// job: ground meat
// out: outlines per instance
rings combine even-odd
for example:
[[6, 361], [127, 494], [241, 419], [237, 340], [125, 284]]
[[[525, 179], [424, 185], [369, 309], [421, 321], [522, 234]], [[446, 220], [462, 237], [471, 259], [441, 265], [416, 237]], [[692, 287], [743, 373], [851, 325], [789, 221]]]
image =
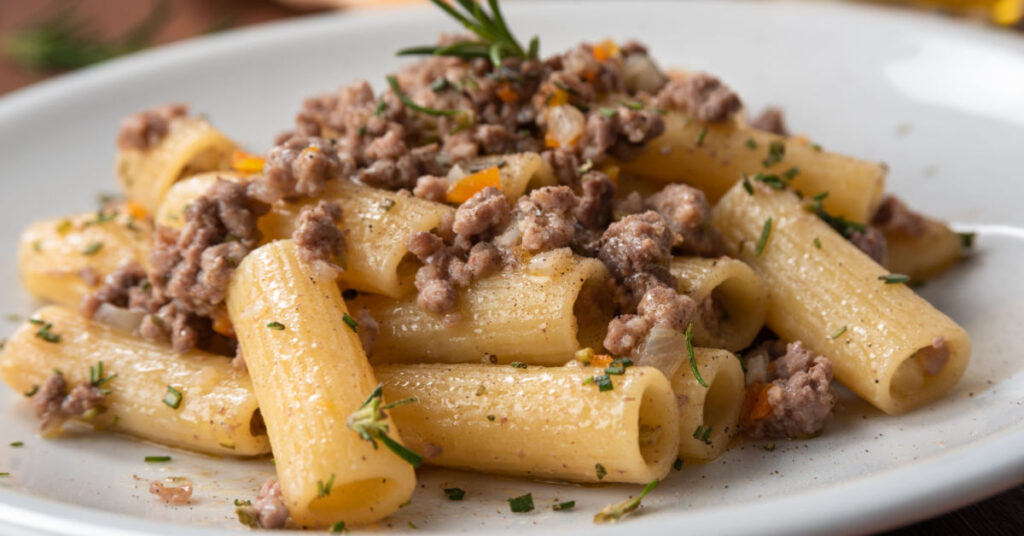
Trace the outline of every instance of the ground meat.
[[432, 265], [424, 265], [417, 271], [414, 283], [418, 292], [417, 303], [421, 308], [440, 314], [451, 312], [458, 306], [458, 294], [452, 282], [445, 277], [446, 274], [437, 267]]
[[297, 220], [296, 229], [293, 234], [293, 239], [298, 247], [301, 258], [308, 263], [322, 261], [334, 264], [334, 260], [341, 255], [345, 247], [345, 235], [337, 225], [341, 219], [342, 212], [340, 207], [337, 203], [320, 200], [315, 206], [306, 207], [302, 210]]
[[[753, 394], [740, 424], [748, 436], [755, 438], [801, 438], [815, 435], [824, 428], [838, 400], [838, 395], [832, 384], [833, 377], [831, 360], [807, 350], [799, 340], [786, 346], [786, 354], [767, 365], [765, 372], [766, 378], [770, 383], [753, 383], [748, 388], [748, 392]], [[769, 409], [765, 415], [752, 416], [749, 409], [765, 406]], [[752, 362], [748, 359], [748, 375]]]
[[311, 197], [319, 195], [324, 191], [327, 181], [341, 175], [349, 175], [353, 173], [355, 164], [351, 156], [339, 153], [331, 142], [322, 138], [314, 137], [293, 137], [282, 144], [274, 147], [268, 152], [263, 170], [263, 179], [254, 183], [253, 197], [268, 204], [286, 198], [302, 196]]
[[105, 278], [103, 287], [85, 297], [80, 307], [81, 313], [87, 318], [92, 318], [102, 304], [107, 303], [123, 308], [129, 306], [133, 289], [139, 286], [143, 281], [147, 281], [145, 269], [137, 262], [131, 261], [123, 264]]
[[942, 369], [948, 361], [950, 353], [950, 349], [943, 336], [938, 336], [932, 341], [932, 345], [922, 349], [917, 352], [917, 356], [921, 363], [924, 372], [929, 375], [936, 375], [940, 373]]
[[440, 203], [446, 202], [446, 195], [449, 187], [449, 183], [446, 178], [429, 175], [424, 175], [417, 179], [415, 188], [413, 190], [413, 195], [419, 198]]
[[544, 187], [533, 191], [527, 196], [521, 197], [517, 203], [513, 216], [522, 247], [533, 252], [540, 252], [567, 246], [573, 239], [576, 221], [574, 214], [579, 202], [577, 196], [565, 185], [555, 187]]
[[781, 109], [773, 107], [768, 107], [759, 115], [751, 121], [749, 126], [782, 136], [788, 136], [789, 132], [785, 125], [783, 113]]
[[573, 150], [564, 148], [559, 148], [552, 150], [545, 151], [540, 155], [543, 159], [552, 169], [556, 178], [561, 184], [576, 188], [579, 184], [580, 178], [580, 174], [579, 170], [582, 163], [577, 155]]
[[358, 327], [358, 335], [365, 353], [368, 357], [372, 357], [376, 339], [380, 330], [379, 325], [368, 309], [363, 308], [358, 311], [356, 315], [356, 319]]
[[638, 315], [632, 314], [624, 314], [616, 317], [609, 323], [606, 336], [603, 342], [604, 347], [614, 355], [627, 356], [631, 354], [634, 349], [638, 348], [652, 327], [650, 323]]
[[664, 132], [665, 126], [663, 117], [654, 110], [635, 110], [626, 106], [620, 106], [609, 114], [606, 109], [593, 111], [588, 114], [583, 138], [581, 144], [581, 158], [602, 161], [606, 152], [610, 152], [621, 160], [631, 160], [641, 146]]
[[483, 278], [497, 271], [502, 267], [503, 263], [502, 255], [499, 249], [492, 244], [487, 242], [481, 242], [474, 245], [470, 251], [466, 263], [467, 269], [471, 272], [473, 279], [478, 279]]
[[672, 109], [681, 109], [701, 121], [710, 122], [723, 121], [739, 110], [742, 104], [738, 96], [718, 79], [706, 73], [696, 73], [681, 79], [670, 79], [658, 94], [656, 100], [660, 107]]
[[884, 198], [872, 219], [872, 225], [879, 228], [884, 232], [897, 232], [909, 237], [921, 237], [927, 230], [927, 220], [921, 215], [913, 211], [897, 197], [889, 195]]
[[101, 406], [105, 396], [100, 389], [87, 383], [79, 384], [69, 392], [66, 380], [61, 373], [52, 374], [36, 394], [33, 402], [36, 417], [40, 420], [40, 430], [44, 433], [57, 429], [68, 418], [79, 416], [94, 408]]
[[253, 507], [256, 509], [260, 527], [269, 529], [282, 528], [285, 524], [290, 514], [288, 509], [283, 500], [279, 482], [275, 479], [271, 478], [264, 482], [257, 497], [253, 503]]
[[642, 343], [653, 326], [661, 326], [680, 331], [684, 330], [698, 308], [696, 304], [690, 297], [677, 293], [675, 289], [658, 282], [649, 285], [636, 307], [637, 313], [621, 315], [613, 319], [609, 324], [607, 333], [603, 343], [605, 348], [616, 356], [630, 356]]
[[879, 264], [886, 265], [887, 249], [887, 242], [885, 237], [877, 227], [871, 226], [866, 226], [863, 231], [852, 231], [849, 236], [849, 241], [859, 249]]
[[648, 211], [641, 214], [630, 215], [610, 225], [602, 236], [599, 257], [620, 282], [632, 275], [644, 272], [655, 273], [669, 280], [667, 265], [671, 258], [671, 250], [676, 238], [665, 219], [655, 211]]
[[592, 171], [585, 174], [581, 180], [581, 186], [582, 194], [579, 200], [579, 204], [575, 211], [576, 220], [585, 228], [593, 230], [605, 228], [612, 221], [614, 200], [616, 192], [616, 185], [605, 173], [598, 171]]
[[117, 138], [117, 146], [121, 149], [133, 149], [144, 150], [159, 144], [168, 133], [170, 121], [176, 118], [185, 116], [188, 111], [187, 105], [177, 104], [169, 104], [130, 115], [122, 120]]
[[502, 228], [509, 220], [511, 210], [507, 201], [501, 191], [493, 187], [486, 187], [462, 204], [456, 211], [452, 230], [457, 234], [467, 236], [476, 236], [487, 235]]
[[[171, 477], [163, 481], [157, 480], [151, 482], [149, 489], [150, 493], [156, 495], [167, 504], [179, 505], [188, 504], [193, 492], [193, 487], [191, 482], [187, 479], [180, 477]], [[164, 482], [167, 482], [166, 486]]]
[[649, 197], [645, 202], [647, 208], [656, 211], [662, 216], [679, 239], [675, 245], [676, 252], [692, 255], [715, 256], [719, 251], [717, 235], [710, 225], [710, 207], [706, 197], [702, 191], [680, 183], [674, 183], [666, 186], [659, 192]]

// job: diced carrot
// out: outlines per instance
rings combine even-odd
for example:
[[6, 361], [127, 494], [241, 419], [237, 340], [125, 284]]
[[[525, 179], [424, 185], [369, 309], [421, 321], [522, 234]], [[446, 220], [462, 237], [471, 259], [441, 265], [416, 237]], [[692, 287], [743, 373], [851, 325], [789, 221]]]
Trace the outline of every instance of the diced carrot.
[[569, 93], [562, 89], [556, 87], [551, 93], [546, 103], [547, 106], [552, 107], [563, 105], [569, 103]]
[[612, 356], [603, 354], [599, 354], [592, 357], [591, 360], [590, 366], [602, 368], [602, 369], [609, 366], [613, 360]]
[[465, 176], [457, 181], [449, 187], [446, 196], [447, 202], [460, 203], [467, 201], [471, 197], [485, 188], [491, 186], [499, 189], [501, 188], [499, 167], [492, 166], [479, 171]]
[[148, 215], [148, 211], [140, 204], [134, 201], [127, 201], [124, 206], [126, 212], [136, 220], [141, 220], [145, 219]]
[[219, 309], [214, 315], [212, 325], [213, 330], [218, 333], [230, 337], [234, 337], [235, 333], [233, 327], [226, 309]]
[[619, 54], [619, 49], [616, 43], [609, 38], [594, 46], [593, 51], [593, 57], [598, 61], [603, 62], [610, 58]]
[[544, 141], [546, 147], [551, 148], [556, 148], [560, 146], [558, 140], [553, 137], [550, 133], [546, 133]]
[[519, 101], [519, 96], [517, 92], [512, 88], [510, 83], [504, 82], [498, 89], [496, 93], [501, 100], [506, 103], [513, 103]]
[[771, 404], [768, 399], [768, 392], [771, 388], [773, 384], [761, 384], [759, 390], [755, 391], [756, 395], [756, 399], [749, 413], [749, 419], [757, 421], [764, 418], [771, 414], [773, 409]]
[[266, 160], [261, 156], [243, 151], [237, 150], [232, 153], [231, 161], [231, 165], [234, 170], [245, 173], [257, 173], [262, 171]]

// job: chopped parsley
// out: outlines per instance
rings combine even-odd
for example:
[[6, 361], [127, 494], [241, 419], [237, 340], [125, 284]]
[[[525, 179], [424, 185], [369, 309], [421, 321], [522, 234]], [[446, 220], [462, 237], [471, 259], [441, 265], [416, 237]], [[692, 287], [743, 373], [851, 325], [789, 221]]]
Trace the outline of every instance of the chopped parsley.
[[9, 444], [10, 446], [16, 448], [24, 446], [24, 443], [21, 441], [14, 441]]
[[961, 246], [964, 248], [972, 248], [977, 233], [971, 232], [962, 232], [957, 234], [960, 240]]
[[596, 463], [595, 466], [595, 472], [596, 476], [599, 481], [603, 479], [607, 474], [606, 468], [600, 463]]
[[887, 284], [895, 284], [906, 283], [910, 281], [910, 277], [906, 275], [902, 274], [890, 274], [886, 275], [878, 276], [878, 279], [883, 281]]
[[673, 469], [677, 471], [681, 470], [684, 464], [683, 460], [679, 457], [677, 457], [673, 464]]
[[749, 195], [754, 196], [754, 190], [752, 185], [750, 182], [748, 177], [744, 174], [742, 182], [742, 185], [744, 189]]
[[785, 152], [785, 144], [781, 141], [772, 141], [769, 145], [769, 151], [767, 157], [762, 161], [762, 165], [767, 168], [781, 161]]
[[695, 378], [703, 387], [708, 388], [709, 386], [699, 372], [696, 361], [692, 339], [693, 323], [691, 322], [688, 326], [685, 333], [686, 349], [691, 369], [692, 372]]
[[772, 224], [772, 219], [770, 216], [764, 223], [762, 230], [755, 249], [755, 256], [760, 256], [763, 252], [771, 232]]
[[462, 501], [465, 495], [465, 490], [458, 488], [444, 488], [444, 492], [450, 501]]
[[[35, 334], [35, 336], [40, 338], [49, 343], [60, 343], [62, 339], [62, 335], [54, 333], [51, 330], [53, 327], [52, 323], [45, 323]], [[42, 322], [32, 322], [37, 324]]]
[[698, 425], [693, 434], [693, 438], [701, 441], [708, 445], [711, 445], [710, 436], [713, 428], [712, 426], [704, 427], [702, 425]]
[[491, 414], [490, 414], [486, 416], [487, 420], [491, 422], [495, 421], [495, 416]]
[[398, 406], [417, 402], [415, 396], [387, 404], [382, 404], [382, 393], [383, 385], [379, 384], [357, 410], [349, 416], [346, 423], [349, 428], [359, 434], [362, 439], [370, 442], [376, 450], [378, 441], [402, 459], [414, 467], [419, 467], [422, 463], [422, 457], [388, 436], [389, 426], [386, 420], [387, 416], [384, 411]]
[[534, 505], [531, 492], [521, 496], [508, 499], [510, 510], [514, 513], [524, 513], [534, 510]]
[[627, 108], [638, 111], [643, 109], [644, 105], [641, 101], [633, 101], [623, 100], [622, 103]]
[[552, 505], [552, 511], [563, 511], [573, 509], [575, 505], [575, 500], [571, 500], [562, 502]]
[[527, 365], [524, 363], [520, 361], [514, 361], [510, 363], [510, 366], [514, 368], [526, 369]]
[[708, 131], [707, 127], [704, 127], [700, 132], [697, 138], [696, 143], [696, 147], [700, 147], [702, 146]]
[[157, 463], [170, 462], [172, 458], [169, 456], [164, 455], [164, 456], [145, 456], [145, 462], [150, 463]]
[[845, 325], [844, 325], [836, 331], [831, 335], [830, 334], [830, 339], [834, 340], [838, 338], [844, 334], [847, 330], [847, 326]]
[[788, 183], [775, 174], [764, 174], [759, 172], [752, 178], [763, 183], [776, 190], [782, 190], [787, 189]]
[[756, 149], [757, 145], [756, 141], [752, 138], [748, 138], [745, 143], [746, 147], [752, 150]]
[[747, 368], [745, 360], [740, 354], [736, 353], [735, 356], [740, 363], [741, 364], [741, 368], [744, 373], [747, 372]]
[[611, 362], [611, 364], [604, 370], [605, 374], [612, 375], [621, 375], [625, 373], [625, 369], [631, 366], [634, 364], [632, 360], [627, 358], [617, 358]]
[[266, 327], [270, 329], [280, 331], [285, 330], [286, 326], [285, 325], [281, 323], [276, 321], [272, 321], [267, 324]]
[[168, 384], [166, 393], [162, 400], [163, 403], [169, 407], [176, 410], [180, 408], [183, 396], [182, 392]]
[[594, 383], [598, 386], [599, 392], [603, 392], [613, 390], [613, 385], [610, 378], [606, 373], [602, 375], [593, 376], [584, 380], [583, 384], [586, 385], [590, 383]]
[[600, 107], [599, 112], [603, 115], [607, 117], [612, 117], [616, 115], [618, 113], [616, 109], [608, 107]]
[[33, 385], [31, 389], [30, 390], [23, 393], [25, 397], [29, 398], [33, 396], [39, 391], [40, 387], [39, 385]]
[[817, 237], [815, 237], [812, 242], [816, 249], [821, 249], [822, 247], [821, 240]]
[[799, 168], [794, 166], [782, 173], [783, 178], [788, 181], [790, 181], [794, 178], [799, 174]]
[[85, 226], [95, 225], [99, 225], [114, 220], [117, 215], [117, 211], [115, 210], [108, 212], [101, 208], [97, 213], [95, 219], [84, 222]]
[[97, 254], [101, 250], [103, 246], [103, 242], [97, 241], [98, 242], [93, 242], [88, 245], [81, 253], [86, 256], [91, 256]]
[[326, 483], [324, 481], [320, 480], [317, 481], [317, 493], [319, 498], [321, 498], [330, 495], [335, 479], [335, 475], [336, 474], [332, 473]]
[[598, 523], [615, 522], [625, 515], [637, 509], [640, 505], [643, 498], [658, 486], [660, 480], [656, 479], [648, 483], [637, 497], [626, 500], [620, 503], [606, 506], [594, 516], [594, 522]]
[[358, 333], [358, 322], [346, 312], [347, 313], [343, 313], [342, 320], [353, 332]]
[[330, 531], [333, 533], [339, 533], [347, 531], [346, 527], [346, 523], [343, 521], [339, 521], [331, 525]]
[[382, 100], [380, 101], [379, 101], [376, 107], [374, 112], [374, 116], [379, 116], [385, 111], [386, 107], [386, 103]]

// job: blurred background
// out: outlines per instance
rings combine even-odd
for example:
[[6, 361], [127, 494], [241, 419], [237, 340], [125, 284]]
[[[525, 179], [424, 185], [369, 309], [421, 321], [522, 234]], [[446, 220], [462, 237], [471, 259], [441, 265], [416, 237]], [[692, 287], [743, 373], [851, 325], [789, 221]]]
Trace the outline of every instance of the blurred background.
[[[378, 9], [426, 3], [427, 0], [0, 0], [0, 95], [58, 74], [146, 48], [219, 31], [330, 10]], [[1024, 40], [1024, 0], [875, 0], [876, 4], [884, 4], [902, 9], [938, 12], [962, 19], [965, 24], [990, 25], [1009, 32], [1018, 32]]]
[[[0, 0], [0, 96], [57, 75], [151, 47], [212, 33], [326, 11], [395, 8], [405, 5], [424, 4], [425, 0]], [[1024, 534], [1024, 486], [938, 518], [894, 531], [892, 535], [957, 535]], [[966, 24], [992, 27], [994, 31], [1016, 34], [1024, 41], [1024, 0], [874, 0], [888, 8], [942, 14]]]

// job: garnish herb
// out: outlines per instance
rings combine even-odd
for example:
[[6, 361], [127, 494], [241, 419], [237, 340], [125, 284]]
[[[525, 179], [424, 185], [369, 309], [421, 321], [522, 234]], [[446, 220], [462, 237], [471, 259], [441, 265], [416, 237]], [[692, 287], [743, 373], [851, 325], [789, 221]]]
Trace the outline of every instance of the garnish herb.
[[37, 318], [29, 318], [28, 321], [29, 322], [35, 325], [40, 325], [44, 324], [44, 320]]
[[240, 523], [254, 529], [259, 528], [258, 515], [254, 507], [250, 505], [243, 506], [236, 507], [235, 513]]
[[771, 231], [772, 223], [772, 218], [769, 217], [764, 223], [760, 236], [756, 245], [755, 252], [755, 256], [760, 256], [763, 252], [768, 240]]
[[748, 177], [744, 175], [742, 183], [744, 189], [749, 195], [754, 196], [754, 190], [752, 185], [750, 182]]
[[336, 474], [332, 473], [326, 483], [322, 480], [318, 480], [317, 484], [318, 496], [320, 498], [330, 495], [335, 479], [335, 475]]
[[595, 470], [596, 476], [599, 481], [603, 479], [607, 474], [606, 468], [602, 464], [598, 463], [595, 466]]
[[52, 323], [47, 323], [35, 333], [35, 336], [40, 338], [47, 342], [52, 343], [60, 343], [62, 339], [62, 335], [50, 332], [53, 326]]
[[8, 472], [0, 472], [0, 477], [9, 477], [10, 475], [10, 473]]
[[15, 441], [10, 443], [10, 446], [13, 447], [18, 448], [16, 447], [21, 447], [25, 444], [21, 441]]
[[756, 149], [757, 147], [756, 141], [752, 138], [748, 138], [745, 143], [746, 147], [752, 150]]
[[584, 164], [577, 169], [580, 174], [584, 174], [588, 172], [592, 169], [594, 165], [593, 160], [588, 158]]
[[694, 349], [692, 340], [693, 326], [692, 321], [688, 326], [685, 333], [686, 349], [692, 373], [697, 380], [703, 387], [708, 388], [709, 386], [700, 374], [696, 363]]
[[374, 116], [380, 116], [386, 109], [386, 103], [382, 100], [380, 101], [379, 101], [376, 107], [374, 112]]
[[475, 396], [479, 396], [483, 395], [486, 391], [486, 387], [482, 384], [481, 385], [480, 384], [475, 392]]
[[145, 462], [150, 463], [160, 463], [172, 461], [170, 456], [145, 456]]
[[586, 385], [591, 383], [595, 383], [597, 385], [600, 392], [608, 391], [613, 390], [613, 385], [610, 378], [607, 374], [602, 375], [593, 376], [584, 380], [583, 384]]
[[366, 127], [365, 125], [361, 125], [357, 130], [357, 134], [360, 138], [366, 134]]
[[162, 401], [166, 405], [171, 408], [177, 410], [181, 404], [183, 396], [182, 392], [170, 385], [167, 386], [167, 391]]
[[626, 500], [620, 503], [606, 506], [594, 516], [594, 523], [600, 523], [615, 522], [625, 515], [637, 509], [640, 505], [643, 498], [658, 486], [660, 480], [656, 479], [649, 482], [637, 497]]
[[734, 354], [738, 360], [740, 362], [742, 371], [745, 372], [747, 371], [747, 368], [745, 360], [741, 354], [737, 353], [735, 354]]
[[382, 384], [379, 384], [358, 409], [347, 419], [347, 426], [359, 434], [361, 438], [370, 442], [376, 450], [378, 441], [402, 459], [414, 467], [419, 467], [422, 463], [422, 457], [416, 453], [400, 444], [388, 436], [389, 428], [384, 411], [405, 404], [417, 402], [415, 396], [387, 404], [382, 405]]
[[789, 185], [777, 175], [773, 174], [769, 174], [757, 173], [753, 178], [756, 180], [761, 182], [776, 190], [783, 190]]
[[684, 464], [683, 460], [681, 458], [677, 457], [673, 464], [673, 469], [677, 471], [681, 470]]
[[701, 147], [708, 132], [708, 131], [707, 127], [704, 127], [700, 132], [697, 138], [696, 143], [696, 147]]
[[527, 49], [520, 45], [509, 29], [500, 10], [497, 0], [487, 0], [492, 13], [488, 14], [481, 4], [471, 0], [454, 0], [466, 13], [460, 12], [456, 6], [450, 5], [443, 0], [431, 0], [435, 5], [440, 8], [470, 31], [477, 35], [479, 41], [460, 42], [445, 46], [417, 46], [400, 50], [397, 55], [421, 55], [426, 54], [457, 57], [465, 59], [474, 58], [484, 58], [490, 60], [495, 69], [499, 68], [504, 58], [513, 57], [521, 59], [537, 59], [539, 52], [539, 41], [536, 36], [531, 39]]
[[812, 144], [811, 146], [812, 150], [817, 151], [815, 152], [820, 152], [823, 150], [822, 149], [821, 145], [817, 144]]
[[963, 248], [969, 248], [973, 247], [974, 240], [977, 233], [971, 232], [964, 232], [962, 233], [957, 233]]
[[601, 107], [599, 110], [601, 114], [607, 117], [612, 117], [616, 115], [618, 113], [616, 109], [608, 107]]
[[95, 219], [84, 222], [84, 226], [97, 225], [102, 224], [111, 221], [115, 219], [117, 215], [117, 211], [113, 210], [109, 212], [105, 211], [102, 207], [97, 212]]
[[878, 279], [883, 281], [887, 284], [895, 284], [906, 283], [910, 281], [910, 277], [906, 275], [902, 274], [890, 274], [886, 275], [878, 276]]
[[267, 324], [266, 327], [273, 330], [277, 330], [280, 331], [285, 330], [286, 326], [285, 325], [281, 323], [276, 321], [272, 321]]
[[524, 513], [534, 510], [534, 505], [531, 492], [521, 496], [508, 499], [510, 510], [514, 513]]
[[782, 175], [785, 180], [789, 181], [799, 174], [799, 168], [794, 166], [785, 171]]
[[343, 313], [342, 320], [353, 332], [358, 333], [358, 322], [347, 313]]
[[447, 496], [449, 500], [456, 501], [460, 501], [464, 499], [465, 493], [464, 489], [458, 488], [445, 488], [443, 491]]
[[31, 389], [30, 390], [23, 393], [24, 396], [29, 398], [33, 396], [39, 391], [40, 387], [39, 385], [33, 385]]
[[830, 339], [834, 340], [843, 335], [847, 330], [847, 327], [848, 326], [844, 325], [836, 331], [831, 335], [830, 334]]
[[114, 374], [105, 377], [103, 361], [98, 361], [97, 365], [93, 366], [90, 366], [90, 384], [94, 387], [99, 387], [113, 379], [118, 375]]
[[90, 256], [94, 255], [100, 251], [103, 246], [103, 242], [97, 241], [98, 242], [93, 242], [88, 245], [81, 253], [86, 256]]
[[623, 100], [622, 105], [630, 109], [639, 111], [643, 109], [644, 105], [641, 101], [633, 101]]
[[762, 161], [762, 165], [767, 168], [781, 161], [785, 152], [785, 146], [783, 142], [779, 141], [772, 141], [769, 145], [769, 152], [765, 159]]
[[634, 365], [633, 360], [626, 358], [617, 358], [604, 370], [605, 374], [612, 375], [620, 375], [624, 374], [626, 368]]
[[705, 428], [701, 425], [698, 425], [693, 434], [693, 438], [701, 441], [706, 444], [711, 445], [710, 437], [713, 427], [711, 426]]
[[393, 75], [388, 75], [387, 80], [391, 88], [399, 99], [409, 108], [415, 111], [429, 115], [436, 116], [455, 116], [464, 113], [460, 110], [450, 109], [438, 109], [422, 106], [416, 103], [409, 97], [403, 93], [398, 83], [397, 78]]
[[330, 531], [333, 533], [340, 533], [346, 531], [346, 523], [343, 521], [339, 521], [331, 525]]
[[510, 366], [515, 368], [526, 369], [527, 367], [528, 366], [524, 363], [519, 361], [514, 361], [510, 363]]
[[234, 499], [234, 504], [236, 507], [241, 506], [251, 505], [251, 500], [248, 500]]
[[552, 510], [557, 511], [564, 511], [569, 510], [574, 508], [575, 504], [575, 500], [566, 501], [562, 502], [552, 505]]
[[817, 237], [816, 236], [813, 240], [813, 246], [814, 244], [815, 248], [820, 249], [822, 248], [822, 245], [819, 238]]

